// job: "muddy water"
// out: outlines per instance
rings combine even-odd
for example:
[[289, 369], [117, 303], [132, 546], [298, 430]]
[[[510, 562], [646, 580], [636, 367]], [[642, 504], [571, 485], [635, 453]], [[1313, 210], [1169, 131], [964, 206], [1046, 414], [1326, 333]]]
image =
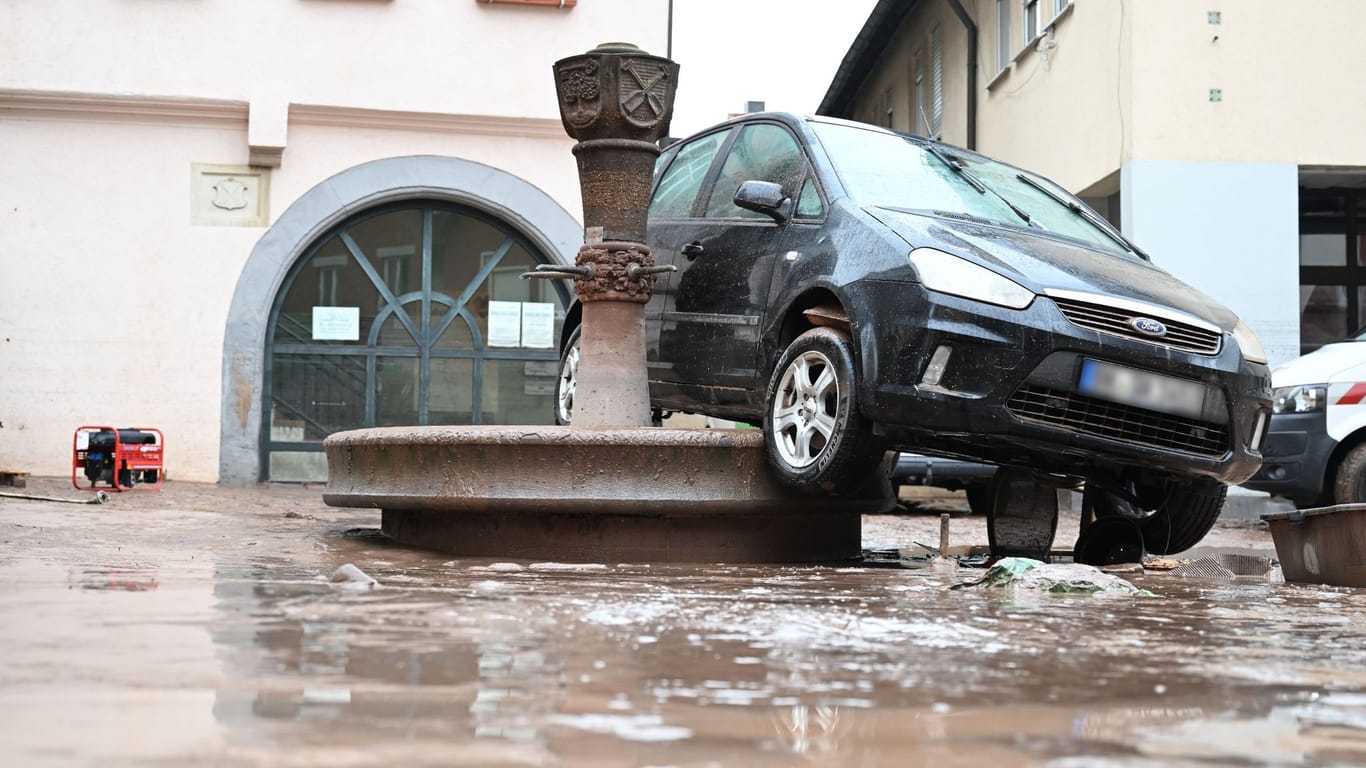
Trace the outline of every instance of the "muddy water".
[[[0, 500], [0, 763], [7, 765], [445, 766], [643, 766], [776, 765], [1015, 766], [1366, 765], [1366, 592], [1247, 581], [1214, 585], [1154, 575], [1136, 579], [1159, 598], [1034, 594], [947, 588], [979, 572], [877, 567], [570, 566], [457, 559], [392, 547], [372, 534], [376, 516], [323, 509], [305, 494], [264, 501], [215, 491], [193, 499], [120, 499], [101, 509]], [[356, 590], [328, 584], [332, 569], [349, 561], [379, 580], [379, 590]]]

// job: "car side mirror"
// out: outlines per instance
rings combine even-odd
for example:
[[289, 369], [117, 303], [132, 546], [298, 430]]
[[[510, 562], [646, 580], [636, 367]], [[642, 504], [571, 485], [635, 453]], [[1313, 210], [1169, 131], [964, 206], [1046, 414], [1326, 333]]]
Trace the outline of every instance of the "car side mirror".
[[734, 204], [743, 209], [763, 214], [780, 224], [785, 222], [792, 216], [793, 200], [783, 193], [781, 186], [776, 183], [757, 180], [747, 180], [740, 185], [733, 199]]

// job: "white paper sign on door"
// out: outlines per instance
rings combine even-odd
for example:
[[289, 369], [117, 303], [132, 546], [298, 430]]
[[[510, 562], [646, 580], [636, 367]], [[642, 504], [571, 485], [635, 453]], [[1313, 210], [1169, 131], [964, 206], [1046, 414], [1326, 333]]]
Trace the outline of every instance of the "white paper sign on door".
[[312, 340], [359, 341], [359, 307], [314, 306], [312, 310]]
[[555, 304], [551, 303], [525, 302], [521, 306], [521, 340], [522, 346], [527, 348], [548, 349], [555, 347], [554, 332]]
[[522, 324], [521, 315], [522, 302], [490, 301], [488, 305], [488, 347], [516, 347], [520, 345]]

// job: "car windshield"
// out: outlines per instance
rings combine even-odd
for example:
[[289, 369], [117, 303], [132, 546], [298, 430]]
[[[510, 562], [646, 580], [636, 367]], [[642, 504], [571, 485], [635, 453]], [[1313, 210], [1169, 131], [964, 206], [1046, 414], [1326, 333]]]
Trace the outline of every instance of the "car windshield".
[[924, 144], [898, 135], [851, 126], [816, 122], [811, 123], [850, 196], [859, 204], [968, 217], [1019, 227], [1035, 227], [1084, 242], [1112, 253], [1134, 257], [1123, 242], [1090, 217], [1076, 198], [1044, 178], [998, 162], [972, 155], [958, 153], [951, 148]]

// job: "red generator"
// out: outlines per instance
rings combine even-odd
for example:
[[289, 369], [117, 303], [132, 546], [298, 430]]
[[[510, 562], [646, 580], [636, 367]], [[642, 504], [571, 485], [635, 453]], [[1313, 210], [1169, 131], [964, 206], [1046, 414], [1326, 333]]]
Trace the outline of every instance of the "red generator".
[[[73, 485], [80, 490], [95, 490], [100, 483], [106, 483], [116, 491], [134, 489], [155, 490], [160, 488], [163, 481], [164, 435], [159, 429], [144, 427], [118, 429], [107, 426], [82, 426], [76, 430], [73, 440]], [[78, 478], [82, 472], [89, 485], [83, 486]]]

